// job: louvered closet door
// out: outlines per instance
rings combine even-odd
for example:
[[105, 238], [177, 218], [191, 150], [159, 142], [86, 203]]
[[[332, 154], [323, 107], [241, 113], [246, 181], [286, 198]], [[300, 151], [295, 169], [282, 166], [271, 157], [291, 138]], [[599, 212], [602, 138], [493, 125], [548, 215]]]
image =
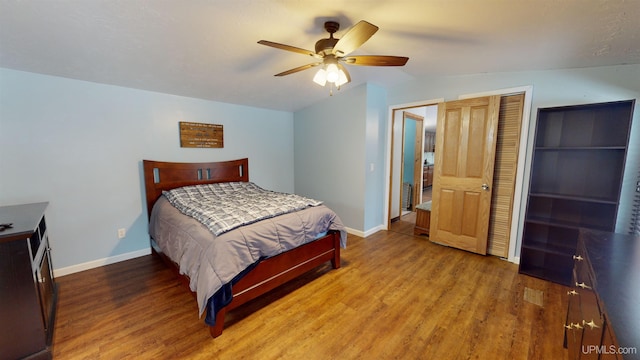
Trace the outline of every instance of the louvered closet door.
[[498, 127], [491, 207], [489, 225], [488, 246], [487, 253], [501, 257], [508, 257], [515, 186], [519, 152], [522, 118], [524, 102], [524, 93], [519, 94], [501, 96]]

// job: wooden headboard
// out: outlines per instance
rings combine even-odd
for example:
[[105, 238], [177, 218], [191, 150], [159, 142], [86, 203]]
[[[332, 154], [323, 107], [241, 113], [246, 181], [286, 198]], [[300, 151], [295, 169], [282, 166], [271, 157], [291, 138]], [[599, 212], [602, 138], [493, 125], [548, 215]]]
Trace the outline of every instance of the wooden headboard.
[[143, 164], [148, 217], [150, 217], [153, 206], [158, 198], [162, 195], [162, 191], [170, 190], [178, 187], [201, 184], [225, 182], [249, 182], [248, 158], [219, 162], [191, 163], [183, 163], [143, 160]]

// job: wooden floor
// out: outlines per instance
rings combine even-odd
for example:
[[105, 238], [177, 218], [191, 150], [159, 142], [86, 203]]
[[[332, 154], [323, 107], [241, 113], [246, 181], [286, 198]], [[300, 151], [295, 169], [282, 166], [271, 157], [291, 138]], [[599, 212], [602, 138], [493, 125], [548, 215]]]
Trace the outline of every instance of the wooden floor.
[[[485, 257], [433, 244], [424, 237], [413, 237], [413, 223], [402, 221], [393, 223], [392, 231], [381, 231], [365, 239], [349, 235], [348, 248], [342, 252], [342, 268], [335, 270], [324, 266], [228, 314], [225, 332], [214, 340], [197, 314], [196, 301], [179, 283], [161, 261], [151, 255], [59, 278], [59, 304], [53, 343], [53, 359], [436, 359], [566, 359], [567, 355], [561, 344], [566, 305], [566, 289], [562, 286], [518, 274], [516, 265], [494, 257]], [[525, 287], [541, 296], [542, 306], [524, 300]]]

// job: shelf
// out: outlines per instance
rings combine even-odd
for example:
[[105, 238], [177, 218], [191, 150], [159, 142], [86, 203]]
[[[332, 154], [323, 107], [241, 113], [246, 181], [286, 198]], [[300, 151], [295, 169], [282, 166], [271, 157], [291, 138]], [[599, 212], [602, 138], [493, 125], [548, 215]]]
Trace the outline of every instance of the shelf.
[[634, 101], [615, 102], [575, 106], [539, 109], [536, 142], [536, 147], [573, 147], [577, 148], [586, 147], [626, 147], [631, 121]]
[[569, 200], [574, 201], [589, 202], [601, 204], [617, 205], [617, 201], [605, 198], [598, 198], [594, 196], [589, 197], [572, 195], [552, 193], [533, 192], [528, 195], [531, 197], [536, 197], [554, 199]]
[[[542, 252], [556, 255], [561, 256], [569, 256], [575, 253], [575, 246], [568, 246], [570, 244], [560, 245], [555, 245], [547, 243], [544, 243], [533, 240], [529, 240], [524, 244], [522, 246], [527, 249], [536, 250]], [[571, 245], [577, 244], [577, 238], [575, 242], [571, 242]]]
[[559, 254], [540, 250], [535, 248], [529, 248], [523, 247], [520, 265], [519, 272], [528, 275], [566, 285], [570, 285], [571, 281], [571, 276], [573, 264], [572, 255]]
[[530, 222], [525, 222], [522, 247], [538, 248], [542, 250], [548, 247], [551, 252], [566, 254], [574, 253], [573, 252], [577, 243], [577, 239], [579, 232], [578, 228], [574, 227], [558, 227], [545, 224]]
[[554, 219], [550, 217], [527, 217], [525, 220], [526, 222], [557, 227], [576, 229], [583, 228], [587, 228], [595, 230], [610, 231], [610, 228], [607, 226], [597, 226], [590, 224], [586, 224], [582, 222], [562, 221]]
[[[571, 270], [570, 268], [566, 269], [551, 270], [547, 267], [541, 266], [540, 267], [536, 266], [521, 265], [520, 273], [561, 284], [566, 286], [570, 286], [571, 284], [570, 274]], [[565, 274], [569, 273], [569, 275]]]
[[572, 151], [570, 150], [579, 151], [606, 151], [613, 150], [620, 151], [625, 151], [627, 147], [619, 146], [577, 146], [579, 147], [573, 146], [543, 146], [539, 147], [536, 147], [535, 150], [548, 151]]
[[591, 198], [618, 201], [620, 189], [620, 177], [623, 172], [626, 152], [621, 150], [611, 151], [567, 150], [558, 151], [535, 151], [533, 157], [531, 179], [531, 192], [563, 195], [578, 198]]

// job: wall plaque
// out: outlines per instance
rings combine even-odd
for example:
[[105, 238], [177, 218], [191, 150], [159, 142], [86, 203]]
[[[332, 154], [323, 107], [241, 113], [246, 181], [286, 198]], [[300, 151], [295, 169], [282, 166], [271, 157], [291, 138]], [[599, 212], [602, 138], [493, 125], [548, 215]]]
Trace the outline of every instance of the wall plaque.
[[180, 146], [190, 148], [223, 148], [223, 125], [202, 123], [184, 122], [179, 122], [180, 128]]

